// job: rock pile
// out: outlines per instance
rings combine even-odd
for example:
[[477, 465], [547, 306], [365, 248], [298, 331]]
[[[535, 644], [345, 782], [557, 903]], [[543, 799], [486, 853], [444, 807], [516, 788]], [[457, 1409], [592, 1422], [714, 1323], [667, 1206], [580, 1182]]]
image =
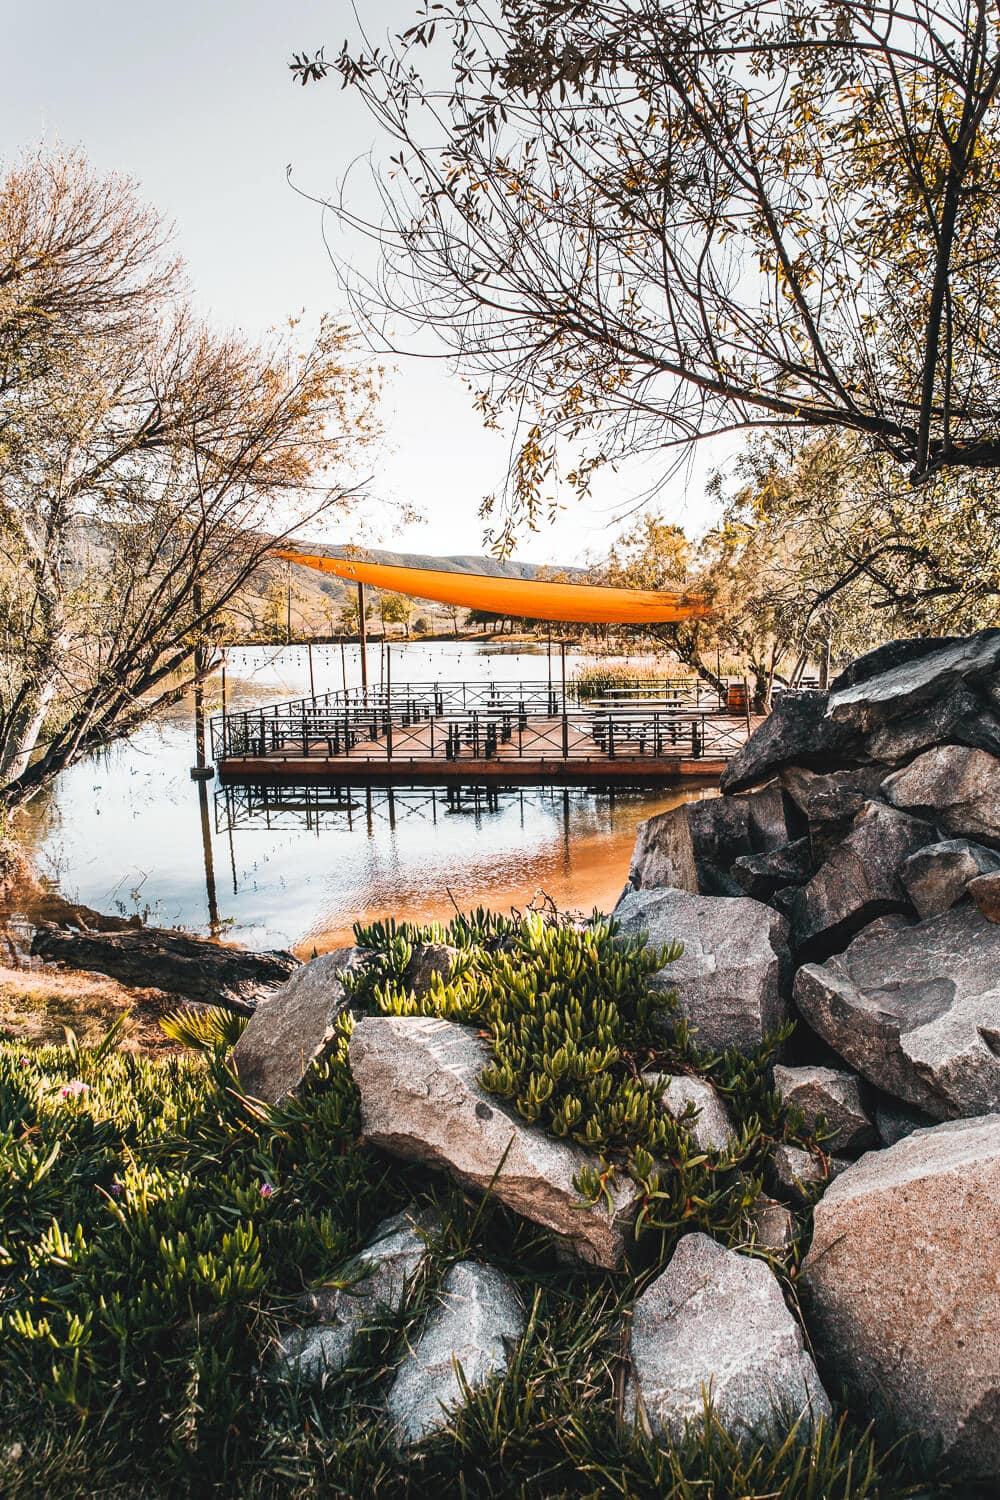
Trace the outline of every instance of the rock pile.
[[[1000, 1139], [1000, 630], [965, 638], [891, 643], [856, 662], [823, 693], [785, 696], [728, 767], [720, 799], [673, 810], [640, 826], [628, 886], [615, 912], [628, 935], [645, 928], [653, 945], [682, 936], [690, 956], [675, 972], [682, 1012], [704, 1046], [748, 1048], [777, 1017], [798, 1017], [800, 1066], [775, 1066], [774, 1086], [811, 1124], [823, 1118], [828, 1151], [825, 1174], [810, 1155], [783, 1145], [773, 1153], [771, 1188], [788, 1202], [830, 1182], [814, 1211], [815, 1233], [802, 1278], [806, 1315], [824, 1367], [858, 1404], [930, 1439], [969, 1473], [1000, 1476], [1000, 1193], [996, 1174]], [[745, 968], [736, 961], [733, 935], [737, 909], [748, 952]]]

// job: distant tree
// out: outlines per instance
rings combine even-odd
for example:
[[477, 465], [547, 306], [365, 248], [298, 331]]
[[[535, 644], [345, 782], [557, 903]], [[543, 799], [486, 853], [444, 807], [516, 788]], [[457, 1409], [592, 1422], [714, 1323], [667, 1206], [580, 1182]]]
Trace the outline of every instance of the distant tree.
[[352, 366], [346, 330], [326, 324], [312, 344], [299, 348], [296, 330], [262, 343], [213, 333], [194, 317], [161, 222], [139, 199], [128, 180], [96, 174], [80, 156], [39, 153], [0, 177], [0, 803], [14, 809], [72, 762], [134, 728], [212, 666], [202, 647], [279, 537], [350, 502], [349, 464], [374, 432], [374, 388], [367, 373]]
[[564, 442], [575, 460], [566, 479], [583, 490], [597, 466], [645, 449], [661, 452], [734, 428], [838, 429], [859, 434], [920, 485], [939, 470], [1000, 467], [1000, 12], [985, 0], [437, 0], [419, 7], [395, 49], [344, 48], [335, 62], [299, 56], [293, 65], [303, 82], [335, 69], [368, 107], [392, 153], [377, 181], [385, 218], [363, 221], [357, 193], [340, 194], [337, 212], [380, 246], [384, 263], [369, 283], [354, 281], [357, 304], [375, 328], [434, 325], [450, 343], [464, 369], [481, 378], [480, 407], [492, 424], [508, 413], [521, 425], [497, 540], [508, 543], [519, 513], [538, 518]]
[[387, 625], [398, 624], [403, 626], [408, 639], [410, 634], [410, 624], [415, 608], [413, 600], [403, 594], [379, 592], [379, 610], [384, 632]]

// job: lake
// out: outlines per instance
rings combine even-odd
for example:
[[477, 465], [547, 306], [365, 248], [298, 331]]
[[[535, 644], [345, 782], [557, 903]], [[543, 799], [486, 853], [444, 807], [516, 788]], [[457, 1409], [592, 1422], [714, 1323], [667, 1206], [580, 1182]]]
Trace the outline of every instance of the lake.
[[[388, 914], [432, 921], [478, 905], [522, 909], [543, 892], [562, 910], [611, 909], [625, 883], [636, 826], [642, 819], [691, 799], [716, 794], [711, 785], [630, 793], [546, 788], [449, 796], [443, 789], [353, 790], [349, 795], [320, 787], [227, 792], [211, 782], [201, 796], [189, 773], [195, 758], [193, 704], [185, 701], [105, 753], [74, 766], [26, 814], [39, 870], [67, 897], [104, 911], [143, 915], [145, 920], [260, 948], [289, 947], [303, 957], [348, 943], [354, 922]], [[392, 680], [545, 680], [549, 669], [546, 647], [508, 649], [487, 641], [392, 644]], [[227, 704], [234, 711], [308, 693], [309, 661], [305, 647], [231, 649], [227, 667]], [[343, 685], [340, 647], [313, 647], [314, 686], [321, 692]], [[358, 647], [344, 652], [349, 687], [361, 681]], [[384, 667], [378, 642], [368, 650], [369, 678], [374, 685]], [[218, 685], [213, 683], [210, 706], [218, 708]], [[594, 658], [573, 656], [573, 667]]]

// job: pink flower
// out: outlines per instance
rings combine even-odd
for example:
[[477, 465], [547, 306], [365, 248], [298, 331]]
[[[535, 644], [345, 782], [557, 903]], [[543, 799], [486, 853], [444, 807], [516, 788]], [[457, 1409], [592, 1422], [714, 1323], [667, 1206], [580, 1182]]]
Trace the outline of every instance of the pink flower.
[[62, 1098], [78, 1098], [85, 1094], [89, 1091], [89, 1085], [78, 1079], [73, 1079], [66, 1086], [61, 1089], [60, 1093]]
[[260, 1185], [260, 1193], [261, 1197], [266, 1199], [271, 1197], [275, 1190], [273, 1185], [269, 1182], [265, 1180]]

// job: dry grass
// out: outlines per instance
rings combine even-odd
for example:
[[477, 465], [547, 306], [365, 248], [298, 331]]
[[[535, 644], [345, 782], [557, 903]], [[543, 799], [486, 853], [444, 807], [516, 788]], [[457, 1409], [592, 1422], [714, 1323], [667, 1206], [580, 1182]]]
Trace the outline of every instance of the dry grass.
[[123, 1012], [132, 1012], [122, 1050], [161, 1055], [184, 1050], [166, 1038], [159, 1025], [160, 1017], [178, 1007], [177, 997], [152, 988], [129, 988], [106, 976], [85, 971], [34, 971], [0, 967], [0, 1031], [30, 1046], [62, 1044], [66, 1028], [71, 1028], [84, 1046], [95, 1045]]

